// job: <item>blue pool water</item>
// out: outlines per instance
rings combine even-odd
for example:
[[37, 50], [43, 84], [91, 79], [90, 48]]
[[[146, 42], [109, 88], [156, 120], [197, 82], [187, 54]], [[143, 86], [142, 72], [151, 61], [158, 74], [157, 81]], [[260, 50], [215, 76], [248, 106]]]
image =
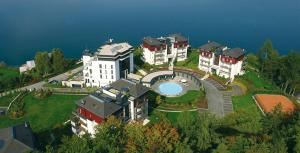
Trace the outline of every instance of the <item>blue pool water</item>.
[[181, 93], [183, 89], [182, 89], [181, 85], [178, 84], [174, 82], [166, 82], [164, 83], [163, 83], [159, 85], [159, 89], [160, 93], [164, 94], [165, 95], [173, 96], [177, 95]]

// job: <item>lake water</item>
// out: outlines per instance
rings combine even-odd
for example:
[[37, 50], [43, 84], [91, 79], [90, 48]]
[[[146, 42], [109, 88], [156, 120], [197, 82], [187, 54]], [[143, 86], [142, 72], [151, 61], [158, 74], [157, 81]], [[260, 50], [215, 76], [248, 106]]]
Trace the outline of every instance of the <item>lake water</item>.
[[18, 65], [32, 58], [37, 50], [48, 50], [52, 48], [61, 48], [65, 53], [67, 57], [80, 57], [83, 49], [88, 48], [94, 50], [110, 37], [114, 38], [117, 41], [127, 41], [134, 45], [141, 43], [143, 37], [148, 36], [159, 36], [171, 33], [181, 33], [189, 37], [192, 47], [197, 47], [209, 40], [213, 40], [218, 41], [232, 47], [240, 47], [245, 48], [248, 52], [255, 51], [260, 47], [265, 39], [270, 38], [273, 42], [276, 48], [282, 53], [286, 53], [292, 49], [300, 50], [300, 0], [191, 0], [0, 0], [0, 60], [12, 65]]

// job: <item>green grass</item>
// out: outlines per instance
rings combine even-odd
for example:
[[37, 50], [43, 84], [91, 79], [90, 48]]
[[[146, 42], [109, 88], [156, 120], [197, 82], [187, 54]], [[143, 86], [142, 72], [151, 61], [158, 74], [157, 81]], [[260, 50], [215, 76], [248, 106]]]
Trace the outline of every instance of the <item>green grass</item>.
[[0, 82], [2, 81], [6, 81], [12, 78], [17, 77], [19, 76], [19, 72], [18, 69], [14, 68], [4, 67], [0, 67]]
[[187, 91], [187, 93], [179, 97], [166, 97], [165, 102], [168, 103], [172, 104], [177, 103], [190, 103], [197, 102], [197, 101], [200, 97], [204, 97], [204, 93], [203, 91], [191, 90], [189, 91]]
[[234, 110], [244, 109], [245, 111], [250, 110], [248, 111], [258, 112], [259, 110], [255, 102], [252, 97], [252, 94], [248, 94], [243, 96], [232, 97], [232, 99]]
[[1, 107], [5, 107], [9, 106], [10, 102], [20, 93], [18, 92], [14, 92], [16, 93], [11, 94], [1, 97], [0, 98], [0, 107], [3, 106]]
[[280, 93], [280, 89], [276, 86], [272, 84], [268, 81], [266, 80], [262, 77], [256, 72], [252, 70], [247, 70], [247, 71], [243, 76], [236, 78], [237, 81], [245, 85], [248, 89], [247, 95], [234, 97], [232, 99], [234, 110], [237, 110], [235, 111], [242, 109], [245, 111], [247, 111], [252, 112], [257, 114], [261, 114], [259, 109], [252, 97], [254, 94], [259, 93]]
[[272, 84], [266, 80], [256, 72], [252, 70], [247, 70], [247, 72], [242, 76], [237, 78], [237, 80], [238, 80], [245, 84], [249, 87], [250, 87], [250, 90], [278, 90], [278, 87]]
[[193, 69], [198, 69], [199, 56], [199, 52], [195, 49], [188, 51], [188, 56], [186, 61], [180, 61], [176, 62], [176, 64], [174, 65], [178, 66], [185, 67]]
[[55, 125], [60, 124], [64, 122], [68, 119], [75, 107], [75, 101], [83, 97], [84, 96], [80, 96], [60, 95], [53, 95], [45, 99], [41, 100], [37, 99], [31, 94], [30, 94], [24, 98], [25, 106], [25, 115], [23, 118], [15, 120], [16, 119], [10, 119], [7, 117], [0, 117], [1, 122], [0, 123], [0, 128], [11, 126], [24, 121], [29, 121], [34, 131], [37, 132], [43, 130], [47, 130], [53, 128]]

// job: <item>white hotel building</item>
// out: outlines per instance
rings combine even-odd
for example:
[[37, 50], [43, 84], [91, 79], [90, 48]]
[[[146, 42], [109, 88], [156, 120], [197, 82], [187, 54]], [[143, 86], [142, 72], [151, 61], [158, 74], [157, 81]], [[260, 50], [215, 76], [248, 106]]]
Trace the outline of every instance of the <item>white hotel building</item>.
[[84, 68], [83, 73], [85, 85], [88, 87], [101, 87], [106, 86], [113, 82], [122, 78], [126, 78], [129, 73], [133, 72], [134, 68], [133, 52], [133, 48], [130, 44], [126, 43], [109, 43], [102, 46], [93, 54], [86, 51], [85, 52], [82, 59]]
[[210, 73], [213, 73], [225, 78], [229, 78], [233, 80], [236, 75], [242, 75], [243, 73], [242, 69], [245, 53], [244, 49], [238, 48], [232, 48], [232, 49], [215, 42], [209, 42], [206, 44], [201, 46], [200, 49], [199, 60], [199, 64], [198, 66], [200, 70]]
[[168, 63], [173, 58], [177, 58], [177, 61], [182, 61], [187, 59], [187, 51], [189, 46], [188, 41], [186, 38], [181, 35], [177, 34], [173, 34], [168, 37], [164, 37], [156, 38], [148, 37], [144, 38], [142, 47], [143, 49], [143, 55], [142, 60], [152, 65], [160, 65], [166, 63]]

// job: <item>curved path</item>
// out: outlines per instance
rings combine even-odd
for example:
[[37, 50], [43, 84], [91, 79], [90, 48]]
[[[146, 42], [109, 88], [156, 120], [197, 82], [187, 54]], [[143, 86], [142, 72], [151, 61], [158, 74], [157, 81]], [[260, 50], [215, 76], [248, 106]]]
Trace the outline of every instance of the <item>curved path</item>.
[[[206, 93], [206, 97], [208, 101], [208, 111], [218, 116], [222, 117], [233, 112], [233, 107], [231, 98], [233, 94], [232, 91], [226, 91], [226, 89], [223, 85], [209, 77], [205, 77], [197, 73], [184, 70], [188, 73], [191, 73], [192, 75], [197, 77], [200, 78], [202, 84], [205, 89]], [[190, 111], [194, 111], [199, 110], [199, 112], [203, 112], [203, 109], [180, 110], [174, 110], [160, 109], [156, 108], [155, 110], [166, 112], [177, 112]], [[161, 71], [164, 73], [157, 72], [154, 74], [158, 74], [160, 75], [165, 73], [165, 71]], [[154, 77], [149, 77], [152, 78]]]
[[[55, 76], [50, 78], [51, 79], [48, 79], [49, 82], [53, 80], [62, 81], [68, 79], [68, 77], [72, 76], [72, 75], [77, 73], [81, 71], [82, 71], [83, 67], [84, 66], [81, 66], [79, 67], [69, 71]], [[40, 82], [32, 84], [33, 85], [30, 85], [16, 89], [6, 92], [2, 93], [0, 93], [0, 97], [8, 94], [13, 91], [17, 91], [30, 90], [36, 89], [37, 90], [42, 89], [45, 84], [46, 84], [48, 83], [44, 81], [40, 81]]]
[[194, 108], [187, 110], [171, 110], [159, 108], [155, 108], [151, 107], [152, 109], [162, 112], [179, 112], [177, 113], [183, 112], [187, 112], [187, 111], [191, 112], [195, 111], [204, 112], [208, 111], [208, 109], [200, 108]]

